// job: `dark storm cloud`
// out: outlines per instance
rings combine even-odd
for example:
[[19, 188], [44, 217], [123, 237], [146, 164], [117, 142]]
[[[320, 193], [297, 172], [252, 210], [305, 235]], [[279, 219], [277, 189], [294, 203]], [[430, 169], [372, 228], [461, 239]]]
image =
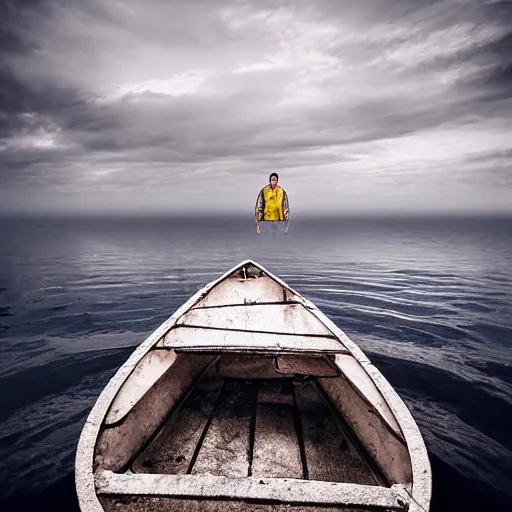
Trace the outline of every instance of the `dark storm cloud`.
[[[434, 205], [445, 187], [466, 188], [490, 205], [497, 204], [497, 187], [511, 186], [505, 156], [512, 146], [509, 138], [512, 47], [512, 3], [451, 0], [432, 2], [393, 0], [269, 2], [153, 1], [143, 5], [131, 0], [117, 2], [48, 0], [2, 3], [0, 33], [0, 171], [3, 185], [0, 194], [4, 209], [22, 197], [35, 199], [32, 204], [71, 207], [61, 195], [72, 193], [101, 209], [100, 191], [125, 194], [119, 202], [127, 205], [144, 188], [179, 206], [180, 198], [190, 192], [188, 176], [200, 176], [196, 191], [218, 191], [228, 176], [241, 178], [238, 208], [248, 202], [269, 170], [279, 169], [294, 193], [295, 203], [306, 205], [309, 175], [318, 175], [334, 208], [343, 196], [365, 194], [369, 203], [386, 194], [399, 197], [405, 181]], [[460, 205], [472, 205], [473, 196], [460, 197]], [[204, 201], [205, 209], [216, 206]]]
[[[511, 32], [507, 34], [495, 41], [481, 47], [470, 57], [480, 64], [481, 69], [467, 85], [476, 91], [480, 91], [480, 101], [491, 101], [512, 98], [512, 28]], [[512, 27], [512, 16], [511, 14], [509, 22], [509, 27]]]

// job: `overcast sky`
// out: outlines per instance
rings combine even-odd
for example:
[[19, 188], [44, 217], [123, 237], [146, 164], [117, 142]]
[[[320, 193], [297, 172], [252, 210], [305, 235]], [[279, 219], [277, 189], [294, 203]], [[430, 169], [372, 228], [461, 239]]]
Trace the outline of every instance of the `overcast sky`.
[[292, 214], [373, 211], [512, 211], [512, 1], [473, 0], [292, 0], [288, 1], [136, 0], [3, 0], [0, 15], [0, 211], [141, 212], [164, 211], [186, 213], [192, 208], [214, 213], [239, 211], [252, 215], [256, 196], [272, 171], [280, 173], [280, 183], [289, 195]]

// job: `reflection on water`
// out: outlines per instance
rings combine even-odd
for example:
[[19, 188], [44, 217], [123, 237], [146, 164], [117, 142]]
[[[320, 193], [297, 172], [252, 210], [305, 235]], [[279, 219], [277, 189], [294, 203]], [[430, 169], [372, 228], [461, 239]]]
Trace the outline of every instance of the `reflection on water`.
[[77, 439], [87, 414], [104, 385], [135, 347], [200, 287], [246, 258], [255, 259], [315, 303], [368, 354], [407, 402], [424, 435], [434, 468], [434, 510], [449, 510], [454, 488], [465, 510], [497, 509], [511, 500], [512, 440], [510, 429], [512, 414], [512, 231], [509, 220], [369, 220], [293, 221], [288, 234], [267, 232], [257, 235], [252, 219], [211, 219], [180, 221], [164, 219], [41, 220], [1, 222], [0, 277], [0, 385], [3, 392], [0, 398], [0, 472], [3, 494], [19, 503], [22, 488], [34, 503], [51, 503], [52, 509], [76, 510], [72, 473]]

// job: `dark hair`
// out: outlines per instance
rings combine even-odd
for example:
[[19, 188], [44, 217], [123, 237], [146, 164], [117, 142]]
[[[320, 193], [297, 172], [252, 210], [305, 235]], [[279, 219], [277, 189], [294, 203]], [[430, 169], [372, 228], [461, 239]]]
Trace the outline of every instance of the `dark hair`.
[[279, 177], [277, 173], [276, 172], [272, 172], [274, 173], [271, 173], [269, 177], [269, 182], [274, 175], [277, 179], [278, 181], [279, 179]]

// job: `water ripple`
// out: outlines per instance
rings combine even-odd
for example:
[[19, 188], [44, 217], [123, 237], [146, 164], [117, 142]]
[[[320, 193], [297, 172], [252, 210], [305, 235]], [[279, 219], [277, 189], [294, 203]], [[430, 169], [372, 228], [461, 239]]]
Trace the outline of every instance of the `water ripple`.
[[242, 260], [253, 257], [313, 302], [364, 350], [405, 399], [421, 428], [436, 468], [453, 480], [456, 476], [467, 493], [477, 483], [490, 501], [498, 493], [510, 494], [512, 436], [509, 429], [512, 415], [512, 230], [454, 224], [451, 228], [421, 224], [332, 224], [321, 227], [294, 224], [290, 236], [273, 238], [255, 235], [252, 224], [236, 223], [223, 227], [139, 220], [109, 225], [89, 223], [27, 226], [6, 230], [6, 243], [0, 251], [0, 387], [10, 391], [0, 395], [0, 477], [11, 494], [47, 488], [73, 472], [73, 456], [81, 427], [92, 404], [112, 374], [138, 344], [202, 286]]

